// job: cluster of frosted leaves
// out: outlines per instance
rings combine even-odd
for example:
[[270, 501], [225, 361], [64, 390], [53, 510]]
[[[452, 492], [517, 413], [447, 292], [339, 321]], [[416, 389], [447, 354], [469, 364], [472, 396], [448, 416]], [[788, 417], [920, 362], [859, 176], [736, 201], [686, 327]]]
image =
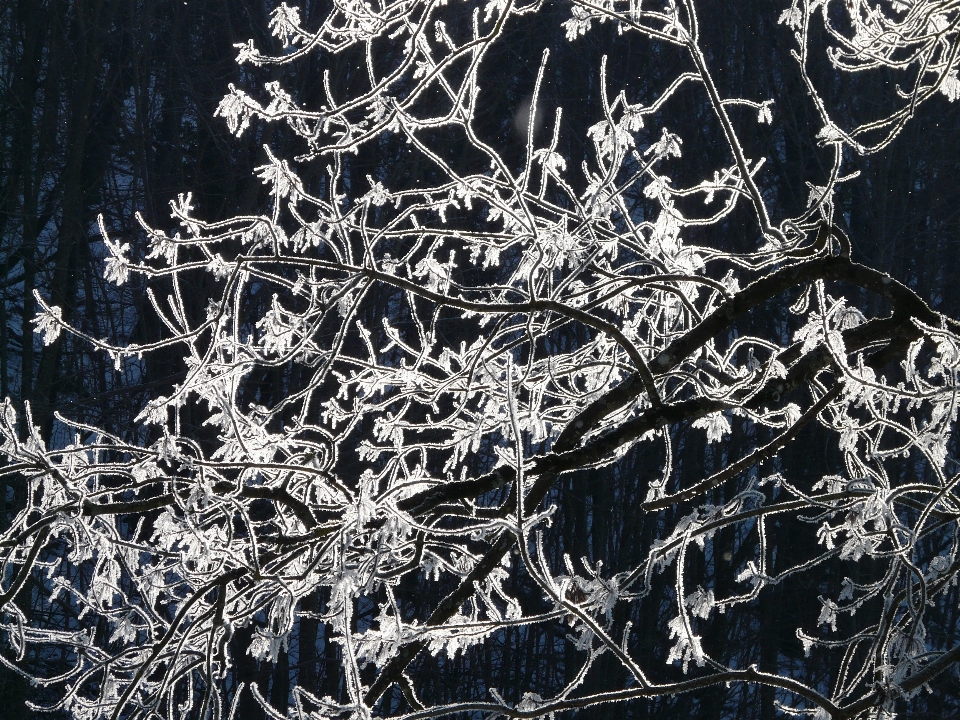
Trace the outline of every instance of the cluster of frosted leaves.
[[[947, 444], [956, 415], [958, 339], [925, 305], [896, 332], [915, 334], [896, 381], [876, 374], [870, 359], [866, 318], [842, 298], [832, 297], [823, 278], [852, 264], [833, 240], [802, 248], [830, 185], [805, 217], [772, 226], [753, 179], [764, 163], [744, 157], [725, 108], [740, 104], [770, 122], [770, 100], [710, 97], [730, 143], [731, 163], [694, 187], [676, 187], [667, 174], [690, 144], [657, 123], [659, 111], [685, 82], [713, 88], [693, 32], [692, 7], [648, 11], [626, 2], [574, 5], [564, 28], [573, 43], [596, 23], [617, 22], [621, 32], [687, 48], [696, 71], [677, 75], [652, 106], [631, 103], [626, 91], [605, 100], [588, 135], [595, 148], [592, 163], [572, 169], [558, 152], [562, 108], [540, 144], [530, 131], [522, 164], [515, 168], [475, 132], [479, 66], [510, 17], [535, 12], [539, 6], [493, 0], [482, 6], [427, 2], [337, 3], [318, 32], [304, 30], [296, 11], [281, 4], [270, 25], [289, 51], [276, 59], [243, 44], [240, 62], [289, 63], [318, 50], [336, 54], [366, 43], [368, 88], [349, 99], [332, 97], [318, 110], [301, 109], [277, 82], [265, 85], [265, 104], [233, 87], [217, 111], [238, 135], [255, 119], [287, 122], [328, 170], [321, 194], [306, 187], [289, 161], [269, 156], [257, 173], [271, 194], [269, 213], [214, 222], [198, 218], [187, 194], [171, 206], [182, 230], [172, 235], [146, 228], [151, 248], [142, 263], [106, 237], [108, 279], [121, 284], [134, 275], [168, 283], [169, 295], [149, 298], [170, 334], [154, 345], [116, 347], [89, 337], [121, 364], [160, 347], [182, 347], [188, 371], [180, 384], [145, 407], [139, 418], [159, 439], [141, 447], [81, 425], [74, 446], [47, 449], [32, 429], [22, 441], [9, 404], [3, 418], [4, 450], [28, 484], [28, 505], [4, 533], [3, 628], [21, 657], [32, 645], [74, 648], [72, 672], [35, 681], [64, 689], [60, 704], [79, 718], [230, 716], [231, 641], [238, 628], [254, 628], [246, 653], [263, 662], [276, 661], [293, 631], [303, 598], [320, 590], [326, 600], [320, 617], [343, 650], [346, 705], [296, 687], [290, 717], [369, 716], [374, 701], [365, 665], [386, 671], [408, 645], [453, 656], [508, 626], [568, 621], [584, 666], [554, 699], [528, 693], [514, 710], [493, 691], [492, 712], [563, 709], [598, 656], [612, 653], [629, 671], [638, 695], [665, 693], [631, 655], [630, 628], [613, 638], [615, 607], [643, 599], [655, 573], [673, 572], [675, 593], [668, 662], [729, 679], [778, 683], [776, 677], [723, 666], [708, 656], [698, 632], [714, 613], [755, 599], [763, 588], [832, 560], [879, 559], [888, 569], [881, 581], [864, 587], [848, 580], [838, 597], [822, 599], [825, 628], [876, 598], [897, 598], [874, 631], [836, 640], [800, 632], [803, 645], [846, 646], [851, 657], [871, 643], [866, 662], [851, 663], [830, 699], [793, 682], [798, 711], [848, 701], [872, 678], [910, 690], [909, 678], [932, 657], [924, 632], [925, 601], [945, 592], [956, 576], [956, 532], [946, 548], [925, 557], [917, 542], [957, 516], [956, 479], [946, 475]], [[695, 508], [666, 530], [639, 567], [614, 569], [566, 558], [559, 568], [542, 545], [553, 512], [540, 481], [562, 471], [609, 464], [643, 441], [663, 444], [667, 463], [651, 481], [645, 510], [685, 503]], [[767, 455], [742, 458], [691, 488], [673, 487], [670, 425], [688, 424], [710, 443], [725, 443], [736, 421], [774, 438]], [[833, 430], [848, 473], [799, 486], [780, 474], [732, 485], [810, 421]], [[791, 309], [800, 328], [791, 338], [729, 337], [739, 297], [808, 271], [807, 289]], [[442, 183], [408, 190], [348, 172], [350, 155], [380, 138], [396, 136], [441, 171]], [[708, 542], [718, 529], [732, 527], [756, 549], [736, 572], [739, 593], [722, 597], [687, 574], [686, 554], [712, 552]], [[768, 516], [811, 511], [823, 554], [773, 575], [764, 527]], [[739, 255], [686, 242], [685, 227], [716, 224], [746, 202], [757, 217], [765, 244], [754, 254]], [[103, 618], [96, 633], [39, 627], [12, 602], [31, 574], [84, 618]], [[402, 611], [401, 582], [407, 576], [466, 587], [462, 601], [441, 617], [409, 619]], [[254, 369], [296, 367], [298, 381], [272, 406], [239, 401]], [[516, 561], [540, 588], [550, 610], [530, 612], [507, 589]], [[186, 404], [205, 410], [217, 443], [201, 442], [180, 433], [180, 411]], [[886, 459], [914, 452], [924, 459], [929, 475], [907, 484], [885, 473]], [[438, 128], [453, 132], [481, 161], [456, 165], [432, 141]], [[914, 296], [890, 279], [857, 266], [861, 284], [894, 299]], [[58, 311], [41, 300], [38, 326], [49, 343], [66, 327]], [[220, 292], [203, 308], [185, 294], [200, 276]], [[637, 219], [625, 195], [640, 188], [657, 211]], [[791, 383], [806, 389], [809, 407], [779, 400]], [[355, 621], [361, 599], [381, 609], [362, 629]], [[730, 488], [722, 505], [696, 504], [725, 482]], [[502, 539], [516, 538], [519, 555], [491, 555]], [[384, 68], [377, 67], [379, 46], [403, 50]], [[509, 487], [509, 499], [496, 506], [483, 491]], [[680, 353], [683, 343], [712, 322], [717, 328]], [[686, 198], [701, 198], [702, 215], [690, 215]], [[606, 88], [606, 66], [594, 69]], [[529, 114], [536, 114], [539, 78]]]
[[[795, 0], [781, 15], [778, 21], [793, 30], [802, 56], [801, 64], [808, 88], [814, 97], [825, 125], [820, 136], [825, 142], [846, 141], [859, 152], [873, 152], [887, 146], [900, 131], [919, 105], [935, 95], [944, 95], [951, 103], [960, 97], [960, 55], [960, 8], [948, 0]], [[879, 69], [895, 73], [900, 110], [852, 128], [843, 129], [831, 119], [829, 111], [806, 72], [810, 34], [817, 26], [818, 16], [829, 37], [828, 58], [835, 68], [843, 72], [861, 73]], [[882, 82], [889, 82], [889, 74], [884, 74]]]

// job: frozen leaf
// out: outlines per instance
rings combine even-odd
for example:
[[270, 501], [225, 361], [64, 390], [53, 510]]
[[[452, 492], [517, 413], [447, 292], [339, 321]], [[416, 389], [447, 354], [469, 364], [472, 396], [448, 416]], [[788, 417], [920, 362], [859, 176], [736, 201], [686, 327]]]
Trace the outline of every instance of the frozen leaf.
[[33, 322], [37, 330], [42, 333], [44, 345], [48, 346], [54, 343], [60, 335], [63, 325], [61, 309], [55, 305], [48, 308], [46, 307], [38, 313]]
[[771, 108], [773, 101], [767, 101], [761, 104], [758, 114], [758, 122], [761, 124], [772, 124], [772, 120], [773, 118]]
[[784, 24], [795, 30], [799, 30], [802, 25], [802, 16], [801, 12], [797, 6], [794, 5], [782, 12], [778, 19], [778, 24]]
[[721, 441], [727, 435], [731, 433], [731, 425], [724, 412], [715, 412], [696, 420], [692, 423], [692, 427], [707, 430], [707, 442], [712, 443]]
[[669, 652], [666, 662], [670, 664], [677, 661], [681, 662], [684, 674], [686, 675], [691, 659], [701, 668], [705, 663], [706, 659], [701, 643], [701, 638], [690, 631], [685, 622], [683, 616], [678, 616], [669, 622], [670, 638], [675, 641]]

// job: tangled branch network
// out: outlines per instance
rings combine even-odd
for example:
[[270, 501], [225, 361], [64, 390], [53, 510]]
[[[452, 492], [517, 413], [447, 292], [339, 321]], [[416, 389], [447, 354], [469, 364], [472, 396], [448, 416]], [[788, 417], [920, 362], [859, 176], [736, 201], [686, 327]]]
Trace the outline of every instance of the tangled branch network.
[[[340, 73], [325, 70], [319, 107], [305, 108], [275, 80], [255, 92], [232, 86], [216, 112], [238, 137], [259, 123], [277, 123], [301, 144], [301, 156], [282, 160], [269, 145], [259, 175], [270, 198], [266, 213], [205, 221], [185, 193], [172, 205], [177, 233], [143, 226], [150, 248], [142, 258], [103, 229], [108, 280], [142, 283], [165, 332], [155, 343], [121, 344], [85, 335], [124, 368], [152, 352], [181, 352], [185, 369], [178, 384], [143, 408], [138, 440], [57, 418], [76, 435], [73, 444], [53, 447], [35, 429], [28, 409], [2, 409], [3, 474], [24, 484], [26, 503], [0, 537], [3, 662], [56, 698], [38, 710], [67, 710], [76, 718], [233, 718], [244, 697], [254, 697], [273, 718], [555, 717], [565, 711], [676, 695], [724, 684], [770, 687], [783, 712], [820, 718], [886, 717], [960, 656], [926, 631], [926, 620], [958, 580], [959, 475], [949, 473], [960, 355], [957, 327], [897, 280], [855, 262], [833, 207], [849, 158], [884, 149], [924, 101], [959, 97], [956, 2], [796, 1], [778, 18], [820, 119], [818, 138], [832, 165], [801, 214], [782, 219], [762, 186], [769, 169], [740, 142], [744, 127], [773, 120], [773, 98], [724, 98], [711, 72], [693, 1], [575, 0], [562, 11], [560, 36], [571, 44], [615, 27], [617, 43], [645, 43], [681, 57], [680, 69], [655, 89], [612, 76], [607, 59], [580, 70], [600, 86], [596, 120], [580, 138], [590, 158], [575, 168], [561, 105], [544, 106], [551, 52], [543, 52], [517, 138], [483, 120], [490, 63], [512, 27], [551, 20], [544, 2], [433, 0], [337, 0], [318, 30], [305, 27], [297, 10], [281, 3], [269, 24], [283, 50], [272, 56], [244, 43], [237, 59], [250, 70], [345, 57]], [[640, 467], [646, 492], [635, 512], [657, 532], [642, 561], [626, 567], [564, 556], [550, 537], [562, 478], [587, 471], [611, 477], [639, 451], [660, 460]], [[834, 676], [813, 683], [786, 668], [722, 662], [703, 637], [717, 616], [762, 601], [766, 591], [797, 576], [817, 577], [828, 568], [843, 583], [819, 598], [817, 621], [796, 629], [801, 655], [839, 658]], [[466, 655], [509, 629], [561, 626], [569, 664], [558, 687], [530, 686], [512, 703], [492, 686], [475, 698], [434, 703], [417, 674], [425, 661]], [[342, 657], [338, 697], [298, 683], [278, 705], [237, 673], [238, 657], [276, 663], [306, 617], [319, 621]], [[897, 72], [895, 112], [842, 128], [807, 71], [824, 28], [835, 72]], [[706, 104], [723, 159], [701, 182], [684, 186], [670, 180], [698, 143], [664, 126], [663, 117], [682, 95]], [[844, 471], [817, 476], [779, 461], [786, 447], [804, 432], [827, 438]], [[785, 565], [767, 528], [793, 517], [809, 532], [811, 553]], [[632, 617], [647, 602], [664, 614], [662, 655], [644, 654]], [[677, 472], [680, 435], [709, 448], [715, 466], [693, 480]], [[40, 297], [37, 326], [49, 344], [62, 332], [84, 336]], [[79, 621], [61, 626], [29, 615], [29, 596], [74, 609]], [[54, 675], [29, 674], [26, 658], [56, 652], [66, 665]], [[751, 250], [733, 250], [722, 238], [733, 229], [756, 239]], [[623, 670], [607, 685], [590, 672], [602, 660]], [[747, 321], [782, 307], [781, 319], [754, 333]], [[733, 562], [721, 564], [715, 539], [733, 537]], [[400, 156], [407, 175], [386, 171]]]

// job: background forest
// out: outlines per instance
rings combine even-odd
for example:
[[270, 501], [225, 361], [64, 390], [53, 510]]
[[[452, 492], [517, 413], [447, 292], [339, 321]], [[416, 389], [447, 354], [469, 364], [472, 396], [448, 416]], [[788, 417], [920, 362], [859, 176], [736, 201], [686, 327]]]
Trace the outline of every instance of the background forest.
[[[32, 321], [38, 313], [34, 290], [62, 309], [63, 319], [91, 336], [149, 343], [164, 332], [148, 305], [148, 283], [138, 278], [118, 288], [103, 280], [103, 262], [108, 255], [96, 220], [101, 214], [114, 242], [130, 244], [135, 259], [148, 253], [136, 212], [153, 228], [171, 228], [170, 200], [190, 190], [193, 204], [209, 220], [262, 212], [270, 197], [253, 170], [267, 161], [265, 143], [277, 157], [293, 157], [299, 149], [288, 128], [272, 123], [255, 126], [238, 140], [214, 113], [229, 84], [253, 90], [280, 76], [280, 69], [237, 66], [235, 45], [253, 37], [258, 47], [282, 51], [267, 29], [273, 3], [262, 0], [3, 0], [0, 7], [0, 394], [19, 408], [28, 400], [46, 441], [56, 446], [71, 441], [54, 412], [144, 443], [152, 440], [133, 420], [145, 405], [186, 372], [179, 353], [160, 351], [116, 373], [112, 359], [67, 333], [45, 345]], [[960, 317], [960, 111], [939, 95], [924, 105], [886, 151], [851, 161], [860, 174], [836, 193], [834, 216], [850, 237], [856, 261], [891, 274], [947, 316]], [[809, 180], [829, 175], [831, 157], [814, 139], [815, 112], [790, 53], [789, 35], [778, 19], [785, 7], [769, 0], [714, 1], [699, 5], [701, 28], [715, 80], [725, 96], [775, 97], [771, 123], [750, 126], [741, 139], [775, 168], [776, 183], [762, 187], [765, 199], [785, 215], [801, 214], [811, 194]], [[596, 66], [617, 33], [612, 24], [599, 26], [574, 43], [566, 42], [559, 18], [570, 15], [564, 2], [549, 0], [535, 21], [512, 26], [486, 80], [501, 89], [475, 119], [511, 153], [522, 153], [532, 90], [545, 46], [552, 52], [542, 94], [564, 107], [561, 153], [572, 168], [594, 156], [586, 134], [602, 104]], [[553, 530], [571, 557], [607, 558], [626, 566], [639, 563], [657, 529], [630, 519], [647, 491], [638, 453], [615, 467], [566, 475]], [[419, 660], [418, 676], [435, 704], [467, 696], [478, 683], [505, 688], [504, 698], [515, 703], [531, 680], [562, 685], [567, 661], [562, 647], [539, 631], [513, 627], [455, 658]], [[712, 624], [707, 642], [727, 655], [761, 658], [761, 667], [794, 667], [814, 685], [821, 669], [806, 664], [793, 628], [819, 609], [808, 601], [840, 582], [824, 573], [821, 587], [805, 581], [768, 588], [766, 604]], [[271, 703], [284, 706], [292, 684], [316, 688], [319, 695], [342, 695], [340, 647], [328, 640], [324, 624], [303, 616], [297, 623], [294, 641], [271, 662], [235, 652], [237, 680], [257, 682]], [[607, 718], [774, 718], [769, 688], [720, 686], [701, 693], [604, 707], [580, 715]], [[815, 80], [840, 125], [891, 112], [897, 102], [889, 80], [825, 72]], [[336, 57], [283, 68], [283, 87], [304, 105], [318, 106], [324, 94], [320, 62], [337, 84], [349, 85], [351, 67]], [[387, 175], [410, 185], [433, 172], [391, 148], [357, 153], [351, 170], [358, 177]], [[960, 688], [954, 668], [911, 701], [903, 718], [960, 717]], [[671, 78], [678, 58], [640, 43], [611, 62], [618, 76]], [[22, 702], [50, 700], [16, 674], [0, 666], [0, 713], [7, 720], [35, 717]], [[783, 450], [782, 464], [817, 476], [835, 470], [825, 437]], [[693, 134], [711, 108], [686, 95], [670, 107], [669, 125], [683, 135]], [[706, 475], [715, 461], [710, 445], [690, 439], [677, 472], [690, 478]], [[960, 591], [956, 586], [932, 623], [950, 647], [960, 635]], [[78, 621], [69, 603], [52, 604], [34, 587], [30, 614], [72, 628]], [[25, 503], [22, 484], [0, 477], [0, 532]], [[265, 403], [286, 393], [284, 374], [261, 367], [251, 385]], [[724, 225], [723, 239], [737, 252], [755, 239], [746, 219], [734, 214]], [[717, 164], [708, 143], [685, 159], [690, 176], [697, 179]], [[786, 554], [807, 552], [781, 528], [769, 527], [769, 540]], [[328, 2], [299, 2], [305, 26], [327, 15]], [[26, 660], [52, 673], [64, 659], [40, 653]], [[248, 720], [266, 717], [260, 705], [246, 699], [237, 716]], [[651, 635], [649, 656], [666, 656], [661, 640]], [[391, 313], [386, 303], [364, 309], [372, 317]], [[755, 322], [785, 324], [784, 318], [768, 312]], [[960, 471], [952, 444], [945, 472]], [[240, 628], [231, 642], [249, 644], [249, 631]], [[323, 167], [302, 169], [306, 181]], [[651, 126], [647, 143], [656, 141], [660, 131]], [[424, 607], [434, 606], [438, 598], [424, 596]], [[208, 432], [197, 418], [195, 435]], [[191, 427], [189, 407], [180, 420]], [[271, 303], [267, 293], [251, 302]]]

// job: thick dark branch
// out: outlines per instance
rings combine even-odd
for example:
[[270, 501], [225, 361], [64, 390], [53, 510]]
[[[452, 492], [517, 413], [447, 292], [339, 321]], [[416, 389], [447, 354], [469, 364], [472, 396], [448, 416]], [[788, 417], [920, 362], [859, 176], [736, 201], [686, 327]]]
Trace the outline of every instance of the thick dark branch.
[[[442, 625], [459, 610], [462, 604], [475, 593], [475, 584], [483, 581], [509, 551], [516, 541], [515, 534], [503, 531], [494, 545], [479, 561], [453, 592], [446, 596], [438, 605], [428, 619], [426, 625], [434, 627]], [[364, 700], [371, 707], [393, 683], [398, 681], [406, 667], [427, 644], [425, 640], [418, 640], [402, 647], [380, 672]], [[541, 497], [536, 500], [537, 505], [543, 499]]]
[[443, 483], [404, 499], [396, 503], [399, 509], [414, 516], [419, 516], [427, 513], [443, 503], [479, 496], [513, 482], [516, 476], [516, 470], [511, 467], [502, 466], [476, 479]]
[[747, 469], [775, 455], [790, 442], [796, 438], [802, 428], [815, 418], [839, 395], [844, 386], [841, 381], [826, 393], [787, 430], [772, 441], [697, 484], [679, 492], [642, 505], [644, 510], [651, 511], [662, 509], [679, 502], [688, 501], [700, 496]]
[[[761, 304], [794, 287], [820, 279], [846, 281], [890, 299], [894, 305], [894, 313], [891, 317], [871, 320], [861, 326], [843, 331], [844, 341], [849, 352], [855, 352], [876, 343], [899, 337], [911, 340], [917, 339], [921, 334], [911, 319], [915, 317], [933, 325], [940, 317], [908, 288], [884, 274], [851, 262], [848, 258], [827, 256], [789, 266], [759, 279], [725, 302], [713, 313], [658, 355], [651, 369], [656, 376], [674, 369], [688, 356], [732, 325], [736, 319]], [[555, 447], [556, 452], [566, 452], [575, 446], [574, 435], [581, 437], [599, 424], [605, 417], [632, 402], [647, 386], [635, 373], [590, 404], [570, 422], [561, 434]], [[752, 408], [779, 401], [780, 397], [801, 384], [829, 364], [829, 351], [821, 347], [802, 361], [807, 366], [790, 374], [793, 378], [771, 386], [770, 390], [755, 395], [748, 406]], [[798, 343], [783, 352], [777, 359], [788, 366], [801, 359], [802, 343]]]
[[603, 418], [631, 403], [644, 390], [644, 383], [638, 374], [634, 373], [625, 380], [586, 407], [563, 429], [554, 446], [554, 453], [563, 453], [573, 449], [586, 432], [597, 425]]
[[108, 503], [95, 503], [89, 500], [84, 500], [82, 507], [82, 514], [89, 517], [105, 515], [121, 515], [147, 512], [174, 504], [174, 496], [168, 493], [147, 499], [114, 502]]
[[[899, 693], [909, 693], [917, 689], [948, 669], [952, 665], [960, 661], [960, 644], [944, 653], [899, 684]], [[853, 718], [867, 710], [879, 706], [889, 694], [882, 686], [877, 688], [859, 700], [845, 707], [841, 708], [832, 714], [833, 720], [844, 720], [848, 718]]]
[[721, 306], [697, 326], [675, 341], [657, 356], [653, 369], [657, 373], [665, 372], [677, 366], [681, 361], [731, 325], [740, 316], [764, 302], [795, 286], [820, 280], [845, 281], [890, 299], [900, 317], [913, 317], [930, 324], [938, 323], [939, 316], [910, 289], [883, 273], [852, 262], [844, 257], [827, 256], [784, 268], [756, 281]]
[[543, 703], [534, 709], [520, 710], [492, 703], [468, 702], [426, 709], [405, 715], [403, 720], [420, 720], [469, 712], [481, 712], [520, 720], [544, 717], [549, 714], [641, 698], [650, 698], [689, 692], [723, 683], [744, 682], [781, 688], [804, 698], [813, 704], [823, 708], [835, 718], [842, 717], [840, 709], [829, 699], [812, 688], [792, 679], [760, 671], [752, 666], [743, 670], [728, 670], [679, 682], [595, 693], [591, 695]]
[[[243, 486], [240, 491], [242, 497], [253, 499], [265, 499], [285, 505], [290, 509], [308, 530], [316, 527], [317, 521], [308, 505], [298, 499], [282, 488], [276, 488], [264, 486]], [[232, 491], [234, 486], [226, 483]]]
[[589, 443], [573, 450], [534, 458], [532, 462], [532, 474], [565, 472], [581, 468], [602, 461], [613, 453], [619, 447], [651, 431], [668, 425], [699, 418], [718, 411], [733, 409], [731, 403], [706, 397], [701, 397], [676, 403], [658, 408], [649, 408], [639, 415], [626, 421], [612, 431], [593, 439]]

